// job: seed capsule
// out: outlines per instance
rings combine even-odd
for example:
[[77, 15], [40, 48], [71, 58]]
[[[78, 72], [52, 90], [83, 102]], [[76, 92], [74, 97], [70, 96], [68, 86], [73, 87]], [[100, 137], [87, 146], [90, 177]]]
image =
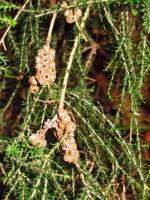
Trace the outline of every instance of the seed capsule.
[[29, 83], [34, 86], [37, 86], [37, 82], [35, 78], [35, 76], [31, 76], [29, 79]]
[[36, 74], [35, 76], [37, 80], [40, 85], [48, 85], [49, 88], [54, 82], [56, 78], [56, 73], [55, 56], [55, 50], [51, 48], [47, 45], [44, 45], [43, 48], [38, 51], [38, 55], [36, 57], [36, 64], [35, 68], [37, 69]]
[[69, 122], [66, 126], [66, 131], [70, 133], [75, 131], [76, 129], [76, 124], [73, 122]]
[[29, 138], [29, 140], [33, 146], [40, 147], [38, 148], [44, 147], [42, 148], [46, 147], [47, 143], [47, 142], [44, 137], [39, 134], [32, 134]]
[[39, 87], [35, 85], [31, 85], [30, 87], [31, 93], [35, 94], [36, 93], [39, 91]]

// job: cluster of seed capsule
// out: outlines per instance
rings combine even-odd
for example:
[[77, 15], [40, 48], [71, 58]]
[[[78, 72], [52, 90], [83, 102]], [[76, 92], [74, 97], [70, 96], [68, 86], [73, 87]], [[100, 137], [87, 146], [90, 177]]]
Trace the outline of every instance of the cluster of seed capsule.
[[36, 67], [35, 65], [36, 70], [36, 74], [35, 76], [31, 76], [29, 80], [30, 85], [30, 89], [32, 93], [35, 93], [39, 91], [38, 82], [41, 85], [48, 85], [49, 88], [54, 82], [56, 78], [56, 74], [55, 57], [55, 50], [49, 47], [49, 45], [44, 45], [42, 49], [39, 50], [37, 55], [36, 58]]
[[79, 157], [79, 151], [77, 150], [77, 146], [74, 136], [75, 138], [74, 133], [76, 129], [76, 125], [74, 121], [73, 120], [73, 115], [66, 110], [64, 109], [62, 109], [58, 111], [57, 116], [57, 121], [55, 135], [58, 139], [58, 140], [61, 139], [66, 133], [66, 136], [62, 142], [62, 150], [66, 151], [65, 152], [64, 157], [64, 159], [66, 162], [76, 164]]
[[[79, 20], [79, 19], [82, 15], [82, 13], [81, 9], [77, 8], [73, 9], [75, 10], [71, 9], [66, 9], [66, 12], [65, 10], [64, 15], [66, 18], [67, 23], [71, 23], [70, 24], [75, 22]], [[62, 2], [61, 7], [63, 8], [67, 8], [67, 6], [68, 6], [66, 2], [64, 2], [66, 1]]]
[[[64, 109], [60, 109], [62, 110], [59, 110], [55, 118], [51, 120], [48, 119], [45, 123], [43, 127], [44, 128], [39, 129], [36, 134], [32, 134], [29, 138], [29, 140], [33, 146], [42, 147], [46, 147], [47, 143], [46, 138], [45, 140], [45, 135], [48, 130], [48, 129], [55, 128], [55, 137], [59, 140], [61, 140], [63, 138], [62, 143], [62, 149], [65, 153], [64, 154], [64, 160], [69, 163], [77, 164], [77, 161], [79, 157], [79, 152], [77, 149], [77, 145], [75, 139], [74, 133], [76, 129], [76, 125], [73, 118], [73, 115], [66, 110]], [[64, 135], [65, 137], [64, 139], [63, 137]]]
[[43, 148], [47, 146], [47, 142], [45, 136], [48, 130], [52, 128], [55, 128], [57, 123], [56, 120], [57, 120], [57, 116], [52, 119], [53, 120], [48, 119], [45, 123], [43, 127], [43, 128], [40, 129], [36, 132], [38, 133], [35, 133], [30, 136], [29, 135], [29, 140], [32, 145], [41, 148], [39, 147], [43, 147]]
[[33, 146], [35, 146], [40, 148], [44, 147], [43, 148], [47, 146], [47, 142], [45, 138], [46, 131], [44, 129], [40, 129], [36, 134], [32, 134], [29, 138], [29, 140]]

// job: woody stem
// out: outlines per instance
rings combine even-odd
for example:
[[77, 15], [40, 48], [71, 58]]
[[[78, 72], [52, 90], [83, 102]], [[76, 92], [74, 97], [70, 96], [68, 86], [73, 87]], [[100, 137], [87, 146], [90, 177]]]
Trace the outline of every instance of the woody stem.
[[46, 42], [47, 45], [49, 45], [51, 41], [51, 37], [54, 25], [57, 14], [55, 11], [53, 14], [52, 20], [51, 20], [48, 32]]
[[[64, 105], [65, 96], [68, 80], [69, 76], [73, 61], [76, 51], [78, 44], [78, 43], [80, 36], [80, 32], [76, 37], [74, 43], [69, 59], [66, 70], [63, 82], [63, 86], [61, 92], [59, 107], [58, 109], [63, 109]], [[80, 30], [82, 31], [85, 26], [85, 22], [89, 14], [91, 3], [90, 3], [87, 8], [83, 17], [83, 19], [81, 23]]]

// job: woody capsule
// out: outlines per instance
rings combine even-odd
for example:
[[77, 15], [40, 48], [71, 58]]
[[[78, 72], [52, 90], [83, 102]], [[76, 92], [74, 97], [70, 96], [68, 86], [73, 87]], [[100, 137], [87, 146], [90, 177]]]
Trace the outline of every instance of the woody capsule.
[[29, 80], [31, 93], [35, 94], [39, 90], [38, 83], [41, 85], [47, 85], [49, 87], [53, 84], [56, 78], [56, 73], [55, 56], [55, 50], [49, 47], [49, 45], [45, 44], [42, 49], [39, 50], [37, 55], [36, 58], [36, 64], [35, 69], [36, 67], [36, 72], [35, 76], [31, 76]]

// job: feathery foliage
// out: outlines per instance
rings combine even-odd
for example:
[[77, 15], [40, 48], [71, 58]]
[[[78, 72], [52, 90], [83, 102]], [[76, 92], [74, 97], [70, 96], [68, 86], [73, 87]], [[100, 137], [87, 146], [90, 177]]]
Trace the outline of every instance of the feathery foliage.
[[[88, 0], [68, 1], [68, 8], [81, 8], [83, 16], [88, 7], [90, 11], [85, 22], [85, 28], [80, 29], [81, 18], [77, 23], [68, 24], [63, 13], [66, 8], [56, 5], [55, 1], [51, 1], [51, 6], [43, 0], [30, 0], [26, 7], [21, 13], [17, 20], [14, 20], [14, 16], [19, 9], [21, 5], [15, 3], [3, 1], [0, 4], [0, 25], [1, 31], [10, 25], [11, 27], [5, 39], [6, 52], [1, 46], [0, 59], [0, 89], [1, 93], [0, 120], [1, 129], [4, 129], [4, 133], [0, 140], [0, 153], [1, 157], [0, 164], [0, 199], [16, 199], [69, 200], [92, 200], [131, 199], [148, 200], [150, 196], [150, 174], [148, 161], [144, 159], [143, 152], [149, 147], [142, 140], [142, 133], [149, 129], [150, 121], [141, 119], [141, 106], [146, 105], [147, 101], [143, 93], [143, 88], [149, 74], [150, 66], [149, 36], [150, 30], [150, 0], [112, 0]], [[69, 61], [69, 56], [77, 37], [77, 47], [73, 60], [66, 92], [65, 107], [73, 113], [77, 124], [76, 135], [76, 140], [80, 153], [80, 157], [77, 167], [64, 161], [60, 142], [54, 137], [53, 130], [49, 130], [46, 136], [49, 144], [44, 149], [32, 146], [28, 139], [30, 135], [42, 127], [47, 119], [51, 119], [56, 114], [60, 99], [60, 93], [66, 67]], [[36, 94], [30, 93], [28, 79], [35, 74], [35, 59], [37, 52], [44, 45], [51, 15], [56, 12], [57, 16], [52, 34], [51, 47], [56, 50], [57, 78], [51, 89], [44, 85]], [[99, 97], [99, 101], [94, 100], [95, 86], [91, 86], [89, 77], [93, 70], [107, 75], [108, 81], [107, 87], [104, 91], [107, 103], [112, 108], [107, 113], [102, 101], [103, 97]], [[95, 53], [90, 59], [90, 47], [96, 44], [98, 45]], [[88, 61], [88, 68], [84, 67]]]

